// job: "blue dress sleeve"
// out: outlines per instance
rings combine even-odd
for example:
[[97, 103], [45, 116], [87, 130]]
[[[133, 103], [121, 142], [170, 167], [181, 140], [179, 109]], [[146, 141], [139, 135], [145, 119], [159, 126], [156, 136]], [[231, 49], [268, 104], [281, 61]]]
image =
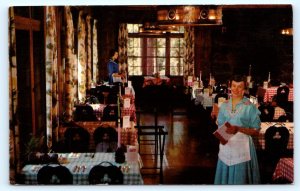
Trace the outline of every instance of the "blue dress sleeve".
[[251, 104], [250, 106], [249, 115], [250, 117], [249, 122], [250, 128], [254, 128], [259, 129], [261, 126], [260, 114], [261, 114], [259, 110], [258, 110], [254, 104]]
[[226, 121], [226, 107], [227, 103], [223, 103], [220, 108], [219, 111], [217, 119], [217, 123], [219, 127], [220, 126], [223, 125]]

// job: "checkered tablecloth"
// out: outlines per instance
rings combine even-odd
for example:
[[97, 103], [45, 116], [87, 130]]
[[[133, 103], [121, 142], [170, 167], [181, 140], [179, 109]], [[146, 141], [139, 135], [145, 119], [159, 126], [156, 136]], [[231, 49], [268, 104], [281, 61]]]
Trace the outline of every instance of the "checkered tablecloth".
[[[95, 145], [94, 141], [93, 136], [94, 131], [99, 127], [105, 128], [108, 127], [116, 127], [116, 126], [115, 122], [101, 122], [95, 121], [97, 122], [90, 121], [92, 122], [76, 122], [76, 124], [82, 127], [88, 131], [90, 135], [90, 140], [89, 149], [92, 151], [96, 150], [95, 149]], [[135, 124], [134, 122], [131, 122], [131, 128], [122, 128], [121, 135], [121, 144], [128, 145], [136, 145], [137, 143], [137, 130], [134, 128]], [[68, 127], [60, 127], [59, 129], [59, 133], [60, 139], [62, 139], [67, 128]], [[117, 127], [116, 130], [117, 132]]]
[[[92, 158], [93, 153], [63, 153], [61, 154], [57, 154], [61, 157], [65, 157], [67, 161], [63, 166], [65, 166], [69, 169], [73, 176], [73, 185], [85, 185], [89, 184], [88, 176], [91, 169], [96, 165], [104, 161], [108, 161], [117, 166], [129, 166], [129, 171], [123, 172], [124, 180], [123, 184], [128, 185], [132, 185], [143, 184], [143, 180], [140, 171], [140, 169], [142, 166], [141, 158], [139, 156], [139, 161], [135, 162], [125, 163], [121, 164], [115, 163], [115, 153], [95, 153]], [[27, 165], [22, 169], [22, 173], [25, 177], [25, 184], [33, 185], [37, 184], [37, 174], [39, 170], [43, 165]], [[85, 171], [84, 168], [82, 168], [85, 167]]]
[[129, 98], [130, 99], [130, 103], [133, 104], [135, 103], [135, 95], [131, 94], [127, 95], [122, 95], [122, 98], [121, 99]]
[[[130, 116], [130, 120], [136, 122], [136, 110], [134, 102], [131, 102], [130, 107], [128, 108], [122, 108], [121, 111], [121, 116], [128, 115]], [[102, 115], [103, 117], [103, 112], [104, 108], [108, 105], [102, 104], [90, 104], [90, 107], [91, 105], [94, 111], [94, 113], [97, 117], [101, 119]]]
[[[259, 133], [258, 137], [255, 137], [254, 135], [253, 140], [255, 145], [257, 149], [265, 149], [265, 133], [267, 129], [277, 123], [275, 122], [265, 122], [261, 123], [261, 129]], [[290, 134], [287, 148], [289, 149], [293, 149], [294, 147], [293, 143], [294, 133], [294, 123], [289, 122], [285, 122], [284, 125], [288, 129]]]
[[197, 106], [200, 103], [203, 107], [204, 108], [206, 109], [206, 107], [212, 107], [214, 102], [214, 96], [216, 95], [212, 96], [208, 96], [203, 94], [199, 94], [196, 96], [195, 103]]
[[163, 81], [166, 84], [170, 84], [170, 78], [169, 78], [166, 76], [160, 76], [159, 80], [155, 77], [149, 76], [145, 76], [144, 79], [143, 87], [150, 85], [160, 85]]
[[286, 179], [291, 182], [294, 182], [294, 162], [293, 158], [281, 158], [279, 161], [273, 174], [273, 180], [275, 180], [279, 178], [283, 178]]
[[[267, 88], [265, 93], [264, 96], [264, 102], [271, 102], [273, 97], [273, 96], [277, 94], [277, 91], [278, 87], [274, 87], [276, 86], [268, 88]], [[288, 101], [293, 101], [293, 88], [290, 88], [289, 90]]]
[[135, 104], [130, 104], [130, 107], [128, 108], [122, 108], [121, 115], [121, 117], [128, 115], [130, 116], [130, 121], [134, 121], [136, 124], [136, 111]]
[[280, 107], [278, 107], [278, 106], [274, 108], [274, 113], [273, 120], [277, 120], [280, 116], [285, 115], [286, 115], [285, 110]]

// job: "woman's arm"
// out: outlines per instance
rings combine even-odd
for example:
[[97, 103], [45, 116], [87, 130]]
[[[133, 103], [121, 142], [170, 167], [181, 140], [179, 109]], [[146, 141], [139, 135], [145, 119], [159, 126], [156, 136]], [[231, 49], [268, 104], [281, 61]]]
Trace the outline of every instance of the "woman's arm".
[[237, 130], [235, 131], [239, 132], [252, 136], [258, 136], [259, 134], [259, 130], [257, 129], [251, 128], [247, 128], [236, 126], [235, 126]]
[[232, 125], [231, 125], [227, 127], [226, 132], [230, 134], [237, 134], [235, 133], [239, 132], [252, 136], [258, 136], [259, 132], [259, 130], [254, 128], [248, 128]]

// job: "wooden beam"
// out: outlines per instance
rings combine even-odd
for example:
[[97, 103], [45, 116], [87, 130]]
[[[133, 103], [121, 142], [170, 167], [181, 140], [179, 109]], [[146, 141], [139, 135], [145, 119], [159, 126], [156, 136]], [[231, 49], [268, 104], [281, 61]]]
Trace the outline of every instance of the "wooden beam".
[[27, 18], [19, 16], [15, 16], [15, 25], [16, 29], [21, 30], [25, 30], [40, 31], [40, 25], [41, 25], [40, 21], [31, 19], [32, 18]]

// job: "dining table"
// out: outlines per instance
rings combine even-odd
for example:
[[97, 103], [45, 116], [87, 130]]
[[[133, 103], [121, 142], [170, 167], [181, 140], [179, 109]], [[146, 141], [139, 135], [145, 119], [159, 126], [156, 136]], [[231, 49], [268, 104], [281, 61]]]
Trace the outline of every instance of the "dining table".
[[280, 122], [282, 123], [276, 122], [262, 122], [261, 125], [260, 132], [259, 130], [259, 135], [253, 137], [253, 141], [257, 149], [261, 149], [264, 150], [265, 148], [265, 134], [267, 129], [272, 126], [277, 125], [284, 126], [288, 129], [289, 133], [289, 139], [287, 147], [287, 149], [293, 149], [294, 147], [294, 123], [292, 122]]
[[281, 178], [279, 179], [283, 179], [287, 180], [292, 183], [294, 182], [294, 162], [293, 158], [281, 158], [277, 164], [274, 172], [273, 175], [272, 179], [275, 180]]
[[[273, 86], [268, 88], [267, 88], [264, 94], [263, 101], [266, 102], [271, 102], [273, 98], [277, 93], [278, 86]], [[289, 90], [288, 101], [293, 101], [293, 88], [290, 88]]]
[[[125, 108], [126, 107], [121, 107], [121, 117], [126, 116], [130, 116], [130, 120], [136, 122], [136, 108], [134, 102], [130, 102], [129, 107]], [[103, 113], [104, 109], [107, 105], [108, 104], [87, 104], [89, 105], [93, 108], [93, 112], [98, 119], [99, 121], [103, 117]], [[129, 96], [128, 98], [130, 98]]]
[[[88, 131], [90, 135], [89, 144], [89, 150], [93, 151], [94, 149], [95, 151], [95, 145], [93, 135], [95, 131], [97, 128], [101, 128], [114, 127], [116, 130], [117, 131], [116, 123], [113, 121], [102, 121], [104, 122], [98, 121], [82, 121], [78, 122], [74, 122], [75, 125], [83, 128]], [[137, 143], [137, 131], [135, 127], [135, 123], [134, 122], [130, 122], [130, 127], [126, 128], [121, 128], [121, 145], [136, 145]], [[68, 127], [63, 127], [63, 126], [59, 128], [59, 135], [60, 139], [63, 139], [65, 131], [66, 131]]]
[[[124, 163], [115, 163], [115, 153], [100, 153], [58, 153], [58, 160], [60, 163], [59, 165], [66, 166], [71, 173], [73, 177], [73, 185], [89, 185], [89, 174], [91, 169], [102, 162], [109, 162], [114, 165], [118, 167], [122, 170], [124, 180], [123, 181], [123, 185], [140, 185], [144, 183], [140, 170], [143, 166], [142, 160], [138, 154], [138, 160], [134, 161], [128, 161], [128, 155], [126, 152], [125, 155], [126, 159]], [[26, 185], [34, 185], [38, 184], [37, 178], [39, 170], [44, 166], [48, 165], [55, 166], [59, 164], [28, 164], [23, 167], [21, 172], [24, 176]]]
[[143, 87], [145, 87], [149, 85], [161, 85], [162, 83], [169, 84], [170, 84], [170, 78], [166, 76], [160, 76], [159, 78], [151, 76], [145, 76], [144, 78]]

